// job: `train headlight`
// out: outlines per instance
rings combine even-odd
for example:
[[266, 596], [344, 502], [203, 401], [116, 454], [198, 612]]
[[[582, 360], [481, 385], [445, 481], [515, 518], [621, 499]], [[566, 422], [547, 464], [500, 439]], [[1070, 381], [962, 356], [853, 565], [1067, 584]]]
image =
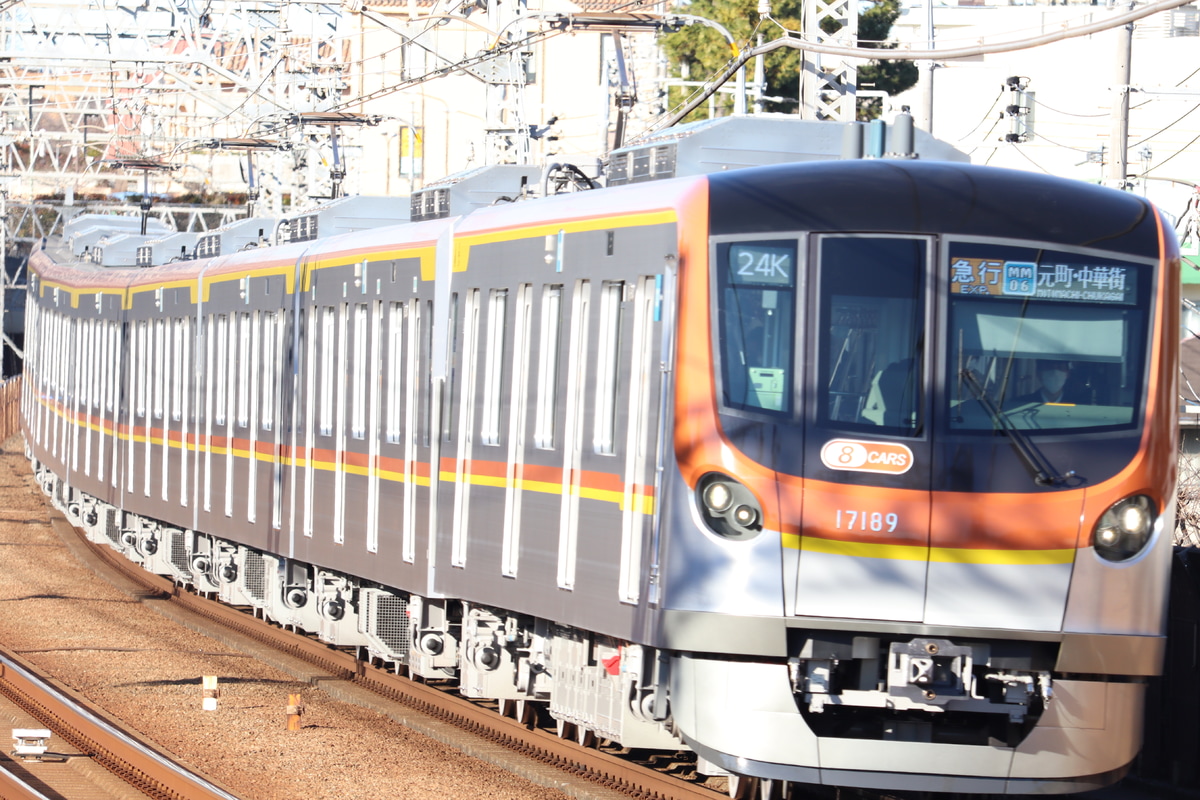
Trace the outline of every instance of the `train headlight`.
[[1127, 560], [1140, 553], [1149, 541], [1155, 521], [1154, 502], [1146, 495], [1136, 495], [1116, 502], [1101, 516], [1093, 531], [1093, 544], [1096, 551], [1102, 558], [1114, 562]]
[[729, 476], [714, 473], [706, 476], [698, 483], [697, 492], [700, 509], [707, 527], [715, 533], [726, 538], [743, 539], [755, 537], [762, 529], [762, 508], [749, 489]]
[[712, 513], [721, 514], [728, 510], [733, 502], [733, 493], [728, 484], [720, 480], [712, 480], [704, 490], [703, 497], [705, 507]]

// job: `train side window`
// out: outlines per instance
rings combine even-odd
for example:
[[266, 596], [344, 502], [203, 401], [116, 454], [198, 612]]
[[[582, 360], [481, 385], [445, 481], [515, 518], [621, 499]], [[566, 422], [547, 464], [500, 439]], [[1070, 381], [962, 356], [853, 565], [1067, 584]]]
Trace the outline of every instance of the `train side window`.
[[174, 366], [172, 373], [171, 389], [169, 401], [171, 418], [175, 421], [181, 420], [184, 375], [183, 362], [183, 325], [184, 319], [178, 318], [172, 320], [171, 342], [172, 358]]
[[557, 404], [562, 316], [562, 284], [543, 286], [538, 361], [538, 376], [534, 437], [535, 447], [542, 449], [553, 449], [555, 444], [555, 419]]
[[796, 244], [793, 240], [724, 242], [717, 246], [717, 293], [716, 324], [723, 404], [727, 407], [758, 412], [790, 414], [792, 409], [795, 330]]
[[502, 391], [508, 293], [508, 289], [495, 289], [490, 291], [488, 314], [488, 330], [487, 339], [484, 345], [486, 354], [483, 393], [482, 416], [480, 426], [480, 437], [483, 445], [500, 445], [501, 390]]
[[924, 284], [929, 246], [925, 239], [865, 237], [823, 237], [819, 243], [818, 392], [818, 416], [821, 422], [832, 427], [905, 436], [919, 436], [923, 429]]

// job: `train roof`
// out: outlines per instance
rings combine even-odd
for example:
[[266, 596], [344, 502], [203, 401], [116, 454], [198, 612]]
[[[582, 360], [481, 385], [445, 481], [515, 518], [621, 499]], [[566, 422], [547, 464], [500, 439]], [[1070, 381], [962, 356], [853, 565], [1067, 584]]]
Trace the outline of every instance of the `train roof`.
[[1158, 252], [1160, 231], [1153, 206], [1141, 196], [1075, 180], [1016, 170], [948, 162], [911, 159], [866, 159], [862, 160], [814, 162], [745, 169], [710, 175], [710, 231], [713, 235], [800, 230], [881, 232], [890, 231], [1013, 238], [1137, 254]]

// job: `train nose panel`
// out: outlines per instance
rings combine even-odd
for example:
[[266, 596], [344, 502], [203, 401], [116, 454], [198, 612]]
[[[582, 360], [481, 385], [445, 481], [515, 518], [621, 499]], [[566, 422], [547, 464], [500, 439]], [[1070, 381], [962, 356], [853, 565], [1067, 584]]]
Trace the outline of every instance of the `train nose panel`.
[[1072, 573], [1083, 505], [1081, 491], [1074, 499], [1070, 493], [976, 496], [968, 498], [950, 493], [934, 493], [926, 603], [923, 620], [926, 624], [1052, 631], [1061, 629]]
[[800, 615], [919, 622], [924, 616], [928, 567], [930, 506], [928, 492], [881, 489], [857, 485], [812, 482], [804, 488], [804, 525], [799, 541], [795, 614]]

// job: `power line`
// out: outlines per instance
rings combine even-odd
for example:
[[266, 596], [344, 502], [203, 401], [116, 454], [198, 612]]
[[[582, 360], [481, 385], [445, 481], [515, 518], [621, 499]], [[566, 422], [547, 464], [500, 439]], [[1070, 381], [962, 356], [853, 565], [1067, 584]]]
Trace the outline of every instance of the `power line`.
[[675, 125], [727, 81], [752, 58], [765, 55], [781, 48], [797, 49], [850, 58], [893, 61], [950, 60], [1028, 49], [1124, 26], [1147, 16], [1187, 4], [1193, 0], [1159, 0], [1140, 9], [1132, 10], [1103, 21], [1060, 30], [1027, 39], [957, 48], [918, 50], [882, 50], [873, 48], [832, 45], [804, 39], [801, 33], [790, 31], [784, 36], [762, 45], [746, 49], [729, 62], [714, 81], [704, 88], [703, 95], [688, 102], [683, 108], [640, 134], [639, 138], [655, 131]]

